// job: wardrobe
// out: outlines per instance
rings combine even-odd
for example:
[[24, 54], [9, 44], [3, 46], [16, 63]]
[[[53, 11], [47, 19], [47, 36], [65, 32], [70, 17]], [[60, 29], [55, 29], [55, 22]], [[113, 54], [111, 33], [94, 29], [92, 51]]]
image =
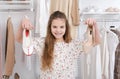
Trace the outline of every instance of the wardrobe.
[[[104, 49], [106, 52], [106, 49], [110, 48], [114, 50], [116, 49], [112, 47], [110, 47], [112, 46], [103, 39], [107, 40], [112, 41], [111, 39], [115, 38], [115, 43], [113, 43], [111, 44], [116, 46], [117, 42], [118, 44], [118, 39], [115, 34], [113, 34], [110, 30], [110, 26], [115, 26], [119, 31], [120, 29], [120, 12], [106, 12], [104, 11], [110, 7], [120, 8], [120, 1], [118, 0], [112, 1], [114, 0], [78, 0], [79, 6], [79, 15], [80, 13], [79, 20], [80, 24], [76, 26], [75, 25], [73, 31], [75, 35], [74, 39], [75, 38], [79, 38], [80, 40], [84, 40], [84, 34], [87, 27], [84, 23], [84, 21], [88, 18], [95, 18], [100, 32], [101, 36], [102, 45], [99, 45], [93, 48], [89, 55], [85, 55], [87, 54], [82, 54], [76, 63], [75, 72], [76, 70], [76, 79], [103, 79], [102, 71], [103, 72], [105, 72], [105, 75], [110, 76], [105, 79], [113, 79], [113, 73], [110, 73], [110, 69], [109, 71], [107, 70], [105, 71], [102, 66], [103, 66], [106, 68], [108, 67], [107, 64], [110, 67], [113, 68], [113, 65], [110, 65], [111, 64], [107, 61], [112, 61], [114, 62], [115, 61], [109, 58], [115, 55], [115, 53], [110, 53], [112, 54], [106, 53], [101, 53]], [[5, 67], [5, 51], [6, 35], [7, 21], [10, 16], [13, 27], [14, 35], [15, 35], [23, 17], [27, 16], [35, 27], [35, 28], [32, 32], [32, 36], [35, 37], [35, 36], [39, 37], [40, 36], [44, 37], [46, 33], [46, 27], [41, 26], [44, 25], [46, 25], [49, 15], [50, 3], [51, 0], [1, 0], [0, 3], [0, 8], [1, 6], [0, 13], [0, 19], [1, 17], [0, 24], [0, 63], [3, 63], [1, 64], [0, 65], [0, 75], [5, 75], [4, 74]], [[12, 74], [11, 74], [9, 79], [14, 79], [15, 74], [17, 73], [20, 77], [20, 79], [39, 79], [39, 72], [40, 74], [39, 66], [39, 62], [40, 62], [37, 55], [35, 54], [32, 55], [30, 60], [31, 64], [29, 65], [30, 69], [29, 70], [27, 62], [27, 58], [23, 52], [22, 47], [22, 45], [15, 41], [15, 62]], [[105, 58], [106, 58], [107, 65], [106, 65], [99, 65], [103, 63]], [[103, 57], [107, 55], [109, 55], [109, 57]], [[109, 48], [103, 48], [103, 46], [107, 47]], [[103, 35], [107, 35], [106, 37]], [[60, 0], [55, 0], [58, 1]], [[105, 46], [104, 44], [105, 41]]]
[[[0, 73], [0, 77], [1, 76], [4, 75], [5, 71], [5, 64], [6, 62], [5, 57], [6, 41], [6, 37], [7, 21], [10, 17], [11, 19], [12, 26], [14, 33], [14, 37], [20, 24], [23, 17], [28, 16], [30, 19], [33, 25], [35, 22], [35, 13], [34, 6], [35, 2], [32, 1], [34, 0], [14, 0], [6, 1], [8, 0], [3, 0], [1, 1], [0, 2], [0, 8], [1, 6], [0, 13], [0, 19], [1, 17], [0, 24], [0, 48], [2, 48], [2, 75]], [[14, 53], [15, 57], [15, 63], [13, 69], [12, 74], [11, 74], [9, 79], [14, 79], [15, 73], [18, 73], [20, 77], [20, 79], [35, 79], [36, 77], [34, 72], [35, 68], [35, 67], [32, 66], [32, 67], [31, 71], [28, 70], [26, 66], [26, 61], [25, 57], [26, 58], [22, 50], [22, 45], [15, 41], [14, 40], [15, 50], [14, 48], [15, 53], [14, 51], [15, 55]], [[37, 57], [33, 56], [32, 57], [34, 60], [31, 60], [35, 62], [35, 59]], [[27, 74], [31, 75], [29, 76], [25, 75]], [[0, 53], [1, 55], [1, 51], [0, 49]], [[1, 60], [1, 56], [0, 54], [0, 58]], [[2, 47], [1, 45], [2, 42]], [[1, 63], [0, 66], [1, 68]], [[2, 37], [2, 41], [1, 39]], [[2, 79], [1, 77], [0, 79]]]

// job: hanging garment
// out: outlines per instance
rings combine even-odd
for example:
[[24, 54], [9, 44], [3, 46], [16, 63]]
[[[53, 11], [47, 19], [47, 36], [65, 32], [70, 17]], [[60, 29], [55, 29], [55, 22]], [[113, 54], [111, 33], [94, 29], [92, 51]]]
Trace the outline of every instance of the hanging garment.
[[[93, 47], [91, 51], [88, 52], [90, 53], [85, 56], [85, 61], [84, 66], [85, 64], [84, 71], [85, 71], [84, 74], [84, 79], [101, 79], [102, 72], [101, 71], [101, 60], [100, 49], [100, 45], [96, 45], [98, 46]], [[88, 28], [86, 29], [89, 30], [90, 30], [90, 31], [87, 31], [90, 35], [90, 32], [91, 31], [93, 32], [92, 29]], [[91, 41], [92, 46], [93, 45], [94, 46], [93, 42], [93, 38]], [[86, 50], [90, 50], [88, 49], [92, 47], [87, 47]], [[93, 34], [93, 33], [91, 33], [92, 37], [94, 37]]]
[[[86, 58], [86, 72], [88, 72], [84, 74], [84, 78], [87, 79], [102, 79], [102, 75], [101, 66], [101, 60], [100, 49], [100, 45], [98, 45], [93, 48], [92, 49], [89, 53]], [[98, 74], [98, 72], [99, 72], [99, 73]]]
[[109, 55], [108, 46], [107, 39], [108, 41], [107, 36], [107, 31], [106, 30], [102, 30], [101, 35], [102, 33], [102, 38], [103, 40], [101, 44], [101, 51], [102, 49], [101, 53], [101, 57], [102, 69], [102, 79], [109, 79]]
[[120, 79], [120, 43], [119, 43], [116, 50], [115, 55], [115, 62], [114, 75], [114, 79]]
[[[101, 56], [100, 52], [101, 54], [100, 45], [97, 45], [99, 46], [95, 46], [97, 47], [95, 48], [97, 53], [96, 54], [95, 58], [96, 56], [96, 66], [95, 64], [96, 68], [96, 78], [94, 79], [102, 79], [102, 75], [101, 66]], [[94, 65], [93, 68], [94, 70]], [[98, 72], [99, 72], [99, 73], [98, 74]], [[92, 79], [93, 79], [93, 78], [92, 77]]]
[[107, 35], [108, 41], [107, 39], [108, 43], [109, 57], [109, 79], [114, 79], [114, 72], [115, 58], [115, 51], [119, 42], [118, 36], [114, 33], [111, 31], [112, 32], [108, 32]]
[[1, 35], [2, 31], [1, 33], [1, 26], [0, 28], [0, 79], [2, 79], [2, 35], [1, 37], [2, 33]]
[[41, 38], [42, 37], [45, 37], [46, 36], [47, 28], [48, 21], [49, 15], [49, 4], [50, 4], [49, 0], [37, 0], [37, 5], [36, 18], [36, 22], [35, 33], [40, 33]]
[[53, 12], [58, 10], [64, 12], [67, 17], [68, 20], [71, 27], [71, 34], [73, 38], [76, 38], [78, 35], [77, 31], [78, 33], [78, 27], [74, 27], [77, 26], [78, 26], [80, 21], [79, 11], [78, 6], [79, 8], [78, 4], [78, 0], [51, 0], [50, 4], [51, 2], [50, 7], [50, 14], [53, 13]]
[[[89, 28], [87, 28], [87, 30], [85, 34], [89, 35], [91, 30], [92, 39], [93, 38], [91, 41], [92, 45], [94, 46], [95, 44], [98, 46], [93, 47], [91, 51], [88, 51], [90, 52], [86, 55], [82, 55], [81, 60], [80, 58], [80, 62], [81, 66], [79, 67], [81, 72], [80, 74], [79, 72], [79, 74], [81, 78], [79, 79], [101, 79], [102, 75], [101, 77], [102, 73], [101, 68], [101, 54], [100, 45], [97, 44], [101, 44], [100, 43], [101, 38], [100, 40], [100, 35], [99, 31], [97, 27], [97, 25], [93, 26], [93, 29]], [[89, 50], [90, 47], [87, 47], [86, 50]], [[96, 37], [98, 33], [99, 34], [97, 38]], [[82, 29], [85, 28], [84, 26]], [[84, 33], [83, 29], [82, 32]], [[97, 32], [96, 34], [96, 29], [97, 31]], [[83, 35], [85, 36], [87, 36], [85, 35]], [[82, 38], [81, 36], [80, 38]], [[85, 38], [86, 40], [86, 37]]]
[[6, 55], [5, 66], [5, 70], [4, 75], [10, 76], [11, 75], [12, 75], [13, 70], [15, 62], [15, 48], [14, 37], [14, 33], [13, 26], [10, 16], [7, 21], [6, 35]]
[[120, 31], [116, 30], [111, 30], [118, 35], [119, 40], [119, 44], [117, 46], [115, 53], [115, 60], [114, 73], [114, 79], [120, 79]]
[[113, 32], [106, 28], [102, 28], [101, 35], [103, 39], [103, 41], [101, 43], [101, 50], [104, 50], [101, 52], [102, 64], [102, 78], [105, 79], [113, 79], [114, 65], [114, 59], [115, 61], [114, 54], [115, 50], [118, 43], [118, 38]]

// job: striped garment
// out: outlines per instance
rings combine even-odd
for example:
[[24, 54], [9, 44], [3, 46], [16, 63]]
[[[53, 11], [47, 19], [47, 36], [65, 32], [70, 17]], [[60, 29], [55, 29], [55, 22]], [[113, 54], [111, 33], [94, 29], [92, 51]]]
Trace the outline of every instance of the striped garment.
[[118, 36], [119, 40], [119, 43], [116, 49], [115, 54], [115, 60], [114, 73], [114, 79], [120, 79], [120, 31], [116, 30], [111, 30]]

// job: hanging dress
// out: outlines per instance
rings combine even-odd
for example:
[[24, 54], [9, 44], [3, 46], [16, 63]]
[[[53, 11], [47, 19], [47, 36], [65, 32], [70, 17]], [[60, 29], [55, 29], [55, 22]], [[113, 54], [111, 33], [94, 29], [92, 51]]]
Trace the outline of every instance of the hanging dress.
[[119, 42], [119, 43], [116, 49], [115, 54], [115, 60], [114, 73], [114, 79], [120, 79], [120, 31], [116, 30], [111, 30], [115, 33], [116, 33], [117, 36], [118, 34]]
[[2, 36], [1, 31], [1, 26], [0, 28], [0, 79], [2, 79], [2, 37], [1, 34]]
[[107, 39], [108, 43], [109, 57], [109, 79], [114, 79], [114, 72], [115, 58], [115, 51], [117, 46], [119, 42], [118, 36], [114, 33], [112, 31], [108, 33], [107, 32], [107, 36], [108, 40]]

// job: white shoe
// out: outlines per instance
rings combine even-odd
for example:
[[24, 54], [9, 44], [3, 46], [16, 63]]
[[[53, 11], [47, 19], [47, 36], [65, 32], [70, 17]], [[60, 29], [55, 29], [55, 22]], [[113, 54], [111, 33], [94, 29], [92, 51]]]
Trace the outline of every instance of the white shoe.
[[32, 35], [31, 34], [31, 30], [28, 30], [24, 29], [23, 32], [23, 47], [22, 45], [24, 53], [28, 56], [30, 56], [33, 52], [33, 46], [31, 44], [31, 39]]

